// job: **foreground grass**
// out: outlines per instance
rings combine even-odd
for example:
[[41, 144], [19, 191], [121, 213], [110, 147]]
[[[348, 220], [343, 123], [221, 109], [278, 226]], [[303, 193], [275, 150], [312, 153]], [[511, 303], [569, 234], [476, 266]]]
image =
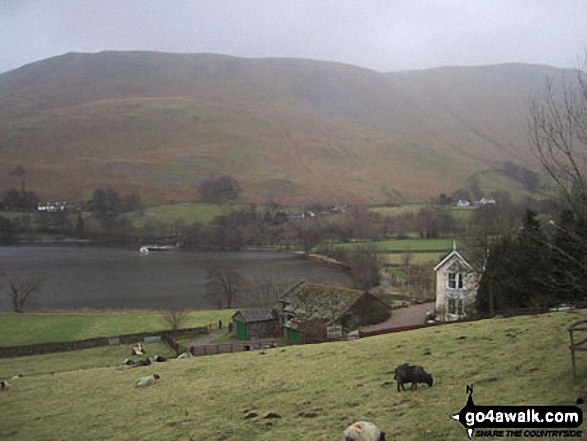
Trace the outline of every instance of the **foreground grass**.
[[[587, 378], [587, 354], [579, 354], [580, 380], [572, 381], [567, 326], [574, 320], [587, 318], [587, 311], [455, 324], [375, 337], [356, 341], [306, 346], [297, 346], [171, 361], [146, 368], [123, 369], [119, 366], [81, 368], [70, 353], [47, 361], [43, 356], [0, 360], [0, 371], [4, 376], [23, 372], [24, 377], [14, 381], [11, 390], [0, 392], [0, 435], [12, 440], [92, 440], [103, 439], [126, 440], [338, 440], [347, 425], [362, 418], [373, 421], [388, 433], [388, 439], [409, 440], [466, 440], [465, 428], [448, 418], [466, 404], [465, 385], [473, 385], [476, 405], [570, 405], [574, 403], [580, 383]], [[407, 361], [422, 364], [433, 374], [435, 381], [433, 388], [422, 386], [416, 391], [396, 392], [392, 372], [395, 366]], [[137, 389], [132, 386], [133, 379], [155, 372], [161, 375], [159, 382], [150, 388]], [[48, 370], [52, 362], [63, 368], [62, 372], [27, 375], [26, 368], [45, 362]], [[82, 351], [77, 353], [79, 360], [100, 355]], [[282, 418], [264, 419], [272, 411]]]
[[[23, 314], [5, 313], [0, 313], [0, 346], [14, 346], [41, 343], [78, 340], [96, 337], [117, 335], [164, 330], [169, 328], [163, 318], [163, 314], [158, 311], [116, 311], [118, 312], [40, 313]], [[195, 327], [202, 326], [222, 320], [224, 324], [228, 324], [235, 310], [201, 310], [191, 312], [182, 327]]]

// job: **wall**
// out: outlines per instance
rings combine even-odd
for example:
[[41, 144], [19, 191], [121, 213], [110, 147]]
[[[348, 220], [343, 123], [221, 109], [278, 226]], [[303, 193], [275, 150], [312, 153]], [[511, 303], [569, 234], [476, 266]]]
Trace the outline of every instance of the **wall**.
[[0, 347], [0, 358], [13, 357], [29, 355], [36, 355], [92, 348], [104, 346], [124, 344], [134, 344], [139, 342], [152, 341], [163, 341], [164, 334], [169, 334], [176, 338], [205, 333], [209, 333], [209, 327], [199, 327], [195, 328], [187, 328], [174, 331], [170, 330], [140, 333], [106, 337], [100, 337], [76, 341], [58, 342], [8, 347]]

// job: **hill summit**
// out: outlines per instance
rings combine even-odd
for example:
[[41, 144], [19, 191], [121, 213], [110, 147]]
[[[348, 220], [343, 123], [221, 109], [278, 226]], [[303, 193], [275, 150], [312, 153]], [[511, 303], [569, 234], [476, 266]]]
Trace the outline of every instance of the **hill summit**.
[[526, 136], [530, 98], [544, 89], [547, 76], [557, 79], [566, 73], [556, 68], [521, 64], [385, 73], [338, 63], [297, 59], [249, 59], [211, 54], [182, 54], [135, 52], [104, 52], [93, 54], [70, 53], [30, 64], [0, 75], [0, 190], [21, 184], [9, 171], [23, 165], [27, 186], [46, 199], [83, 199], [96, 187], [138, 191], [155, 200], [197, 200], [199, 184], [207, 178], [227, 174], [235, 177], [244, 189], [243, 198], [249, 201], [291, 203], [316, 202], [380, 203], [427, 199], [468, 186], [467, 180], [476, 175], [487, 190], [514, 185], [496, 173], [506, 160], [532, 169]]

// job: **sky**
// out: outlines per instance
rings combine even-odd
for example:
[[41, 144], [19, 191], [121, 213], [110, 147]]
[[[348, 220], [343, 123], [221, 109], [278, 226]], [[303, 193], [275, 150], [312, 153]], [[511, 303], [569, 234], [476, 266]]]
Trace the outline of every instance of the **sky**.
[[35, 61], [70, 52], [97, 52], [105, 50], [137, 50], [188, 53], [215, 53], [246, 57], [293, 57], [343, 62], [384, 72], [447, 66], [468, 66], [518, 62], [548, 65], [565, 68], [579, 68], [587, 50], [587, 0], [0, 0], [0, 73]]

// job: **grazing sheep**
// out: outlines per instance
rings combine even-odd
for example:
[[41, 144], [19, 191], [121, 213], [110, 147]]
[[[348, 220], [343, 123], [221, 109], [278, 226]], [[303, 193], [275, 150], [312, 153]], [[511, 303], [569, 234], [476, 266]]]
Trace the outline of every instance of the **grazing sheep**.
[[124, 365], [131, 366], [133, 366], [137, 363], [133, 360], [128, 358], [125, 358], [122, 363]]
[[142, 355], [144, 355], [146, 352], [143, 347], [141, 343], [136, 344], [138, 345], [133, 346], [132, 353], [133, 356]]
[[153, 363], [153, 359], [152, 357], [148, 357], [145, 359], [137, 360], [135, 363], [135, 365], [139, 367], [142, 366], [149, 366]]
[[396, 367], [394, 377], [397, 381], [397, 388], [398, 392], [401, 392], [400, 387], [404, 392], [406, 390], [404, 384], [410, 381], [412, 390], [417, 388], [417, 383], [425, 383], [431, 388], [433, 384], [433, 379], [431, 375], [425, 371], [423, 367], [419, 365], [410, 365], [409, 362]]
[[0, 390], [7, 390], [10, 386], [10, 384], [6, 381], [0, 381]]
[[193, 357], [191, 356], [193, 355], [189, 352], [185, 352], [176, 357], [178, 358], [176, 359], [185, 359]]
[[157, 362], [163, 362], [167, 361], [167, 358], [163, 356], [157, 355], [154, 357], [154, 361]]
[[141, 377], [137, 378], [134, 382], [134, 386], [137, 387], [144, 387], [149, 386], [155, 384], [156, 380], [157, 380], [161, 377], [157, 374], [154, 374], [150, 376]]
[[380, 430], [377, 426], [372, 423], [368, 422], [357, 422], [348, 427], [345, 431], [343, 441], [386, 441], [385, 437], [385, 433]]

